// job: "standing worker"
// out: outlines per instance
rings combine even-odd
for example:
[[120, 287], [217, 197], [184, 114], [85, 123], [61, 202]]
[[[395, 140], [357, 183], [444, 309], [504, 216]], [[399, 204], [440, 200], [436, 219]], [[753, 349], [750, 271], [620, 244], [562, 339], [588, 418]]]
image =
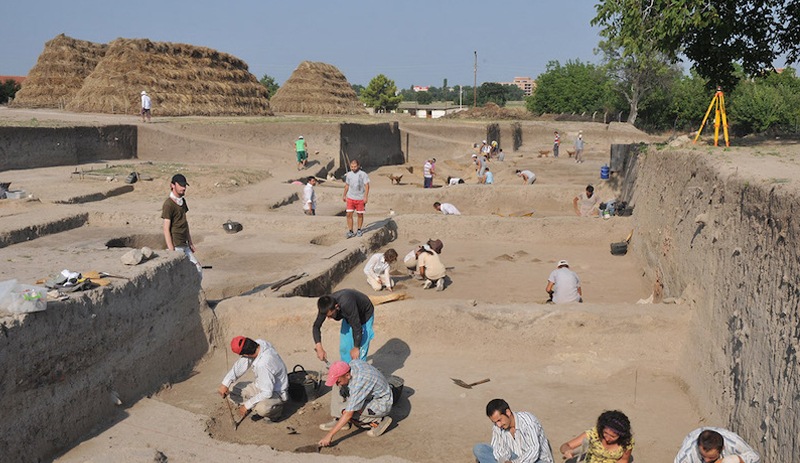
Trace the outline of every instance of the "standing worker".
[[202, 267], [193, 253], [197, 251], [192, 240], [186, 215], [189, 209], [184, 196], [188, 185], [186, 178], [183, 174], [176, 174], [172, 177], [170, 186], [171, 190], [169, 197], [166, 199], [162, 207], [163, 231], [167, 249], [173, 251], [177, 250], [183, 252], [196, 267], [202, 278]]
[[143, 122], [151, 122], [151, 99], [147, 93], [144, 89], [141, 93], [141, 114]]
[[427, 189], [428, 188], [432, 188], [432, 186], [434, 171], [433, 163], [431, 159], [427, 159], [423, 167], [423, 174], [424, 182], [423, 187]]
[[[288, 376], [285, 364], [273, 346], [268, 342], [262, 339], [254, 340], [240, 335], [232, 339], [231, 348], [234, 353], [241, 356], [224, 378], [218, 390], [219, 394], [224, 398], [230, 394], [231, 400], [238, 405], [238, 410], [241, 417], [246, 416], [250, 411], [254, 411], [256, 415], [267, 419], [272, 422], [279, 421], [282, 415], [284, 404], [288, 399]], [[232, 385], [250, 369], [253, 370], [255, 381], [248, 383], [238, 383], [231, 389]]]
[[575, 157], [576, 163], [582, 163], [583, 161], [584, 140], [583, 139], [582, 131], [578, 131], [578, 136], [575, 142]]
[[304, 203], [303, 207], [305, 215], [315, 215], [316, 205], [316, 194], [314, 188], [317, 184], [317, 179], [313, 176], [309, 176], [307, 179], [307, 183], [304, 187]]
[[559, 156], [560, 136], [558, 132], [559, 131], [554, 131], [554, 140], [553, 149], [554, 157], [556, 158], [560, 157]]
[[[348, 230], [346, 236], [347, 238], [358, 237], [362, 236], [363, 217], [365, 212], [365, 207], [368, 201], [369, 189], [369, 177], [360, 167], [359, 161], [354, 159], [350, 163], [350, 170], [345, 176], [345, 187], [343, 195], [343, 200], [346, 204], [346, 217]], [[353, 229], [353, 215], [354, 212], [358, 215], [357, 221], [358, 229], [354, 234]]]
[[303, 136], [301, 134], [295, 142], [296, 156], [298, 167], [297, 166], [298, 171], [306, 168], [307, 160], [308, 156], [307, 152], [307, 148], [306, 142]]

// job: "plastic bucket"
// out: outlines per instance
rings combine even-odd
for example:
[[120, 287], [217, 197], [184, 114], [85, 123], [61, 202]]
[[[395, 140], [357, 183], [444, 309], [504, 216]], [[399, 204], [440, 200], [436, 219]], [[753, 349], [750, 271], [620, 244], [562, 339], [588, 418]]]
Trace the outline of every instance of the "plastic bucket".
[[289, 381], [288, 392], [291, 399], [297, 402], [304, 402], [314, 400], [318, 397], [318, 390], [320, 385], [319, 376], [316, 372], [308, 372], [300, 365], [296, 365], [288, 376]]
[[608, 180], [610, 175], [610, 169], [608, 165], [603, 165], [600, 170], [600, 178], [604, 180]]

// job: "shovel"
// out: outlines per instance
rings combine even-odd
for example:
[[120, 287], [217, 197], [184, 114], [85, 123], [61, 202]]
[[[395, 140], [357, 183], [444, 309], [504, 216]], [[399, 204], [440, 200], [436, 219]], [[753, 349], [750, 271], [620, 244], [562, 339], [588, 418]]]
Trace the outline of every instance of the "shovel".
[[489, 382], [491, 380], [488, 378], [472, 383], [467, 383], [459, 379], [450, 378], [457, 385], [464, 388], [470, 389], [474, 386]]
[[113, 278], [128, 279], [127, 277], [115, 275], [110, 274], [106, 272], [91, 271], [81, 274], [85, 278], [92, 279], [94, 280], [104, 278]]
[[296, 453], [319, 453], [321, 449], [321, 447], [317, 444], [308, 444], [310, 445], [306, 445], [298, 447], [293, 451]]

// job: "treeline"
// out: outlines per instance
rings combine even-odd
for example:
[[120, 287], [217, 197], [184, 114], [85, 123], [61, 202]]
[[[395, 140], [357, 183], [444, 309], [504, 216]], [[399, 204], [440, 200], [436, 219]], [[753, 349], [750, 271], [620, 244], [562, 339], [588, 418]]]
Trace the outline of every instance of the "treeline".
[[8, 79], [1, 83], [0, 84], [0, 104], [6, 104], [9, 100], [14, 98], [16, 93], [21, 87], [16, 81], [11, 79]]

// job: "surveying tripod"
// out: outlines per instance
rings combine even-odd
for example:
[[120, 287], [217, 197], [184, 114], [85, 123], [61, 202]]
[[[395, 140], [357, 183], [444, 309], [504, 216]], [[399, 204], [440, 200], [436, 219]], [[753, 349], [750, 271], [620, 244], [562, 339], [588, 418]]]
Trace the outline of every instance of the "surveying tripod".
[[727, 118], [725, 107], [724, 96], [721, 87], [717, 87], [717, 90], [710, 104], [693, 143], [696, 143], [700, 136], [712, 109], [715, 108], [714, 131], [714, 146], [718, 146], [719, 132], [720, 125], [722, 125], [726, 147], [730, 146], [729, 142]]

